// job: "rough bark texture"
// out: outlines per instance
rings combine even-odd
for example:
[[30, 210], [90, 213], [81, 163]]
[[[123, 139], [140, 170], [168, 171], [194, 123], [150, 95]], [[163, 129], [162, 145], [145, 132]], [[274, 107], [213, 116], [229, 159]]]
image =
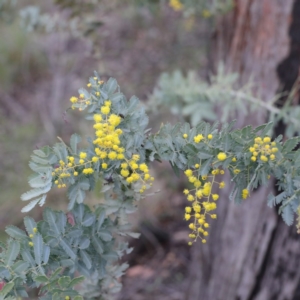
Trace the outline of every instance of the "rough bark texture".
[[[286, 226], [277, 215], [276, 211], [266, 206], [267, 195], [273, 188], [274, 183], [267, 188], [261, 188], [252, 194], [251, 198], [247, 199], [243, 205], [236, 205], [227, 201], [231, 188], [225, 189], [219, 201], [217, 222], [212, 222], [211, 234], [207, 245], [196, 244], [193, 249], [193, 256], [190, 271], [190, 285], [185, 299], [192, 300], [292, 300], [300, 299], [297, 289], [300, 278], [300, 236], [296, 234], [295, 228]], [[212, 62], [224, 61], [228, 70], [240, 72], [240, 84], [246, 83], [250, 76], [261, 86], [260, 94], [264, 101], [271, 99], [278, 90], [289, 90], [293, 85], [297, 77], [300, 61], [300, 24], [300, 0], [236, 0], [236, 5], [234, 11], [219, 22], [215, 36], [213, 57]], [[238, 119], [239, 126], [250, 124], [256, 125], [265, 121], [263, 114], [258, 118], [252, 115]]]

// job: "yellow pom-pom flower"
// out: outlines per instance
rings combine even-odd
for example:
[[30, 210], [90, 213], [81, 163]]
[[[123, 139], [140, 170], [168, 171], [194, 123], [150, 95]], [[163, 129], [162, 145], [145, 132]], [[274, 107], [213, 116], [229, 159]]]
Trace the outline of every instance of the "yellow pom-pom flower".
[[213, 200], [217, 201], [219, 199], [219, 195], [217, 194], [212, 194], [212, 196]]
[[186, 213], [185, 216], [185, 220], [188, 221], [191, 217], [191, 215]]
[[189, 223], [189, 228], [193, 230], [194, 228], [195, 230], [195, 226], [192, 222], [190, 225]]
[[80, 152], [79, 156], [81, 159], [85, 159], [87, 157], [87, 153], [84, 152]]
[[187, 198], [188, 201], [193, 201], [194, 200], [194, 196], [190, 194], [189, 194]]
[[94, 117], [94, 121], [97, 123], [100, 123], [102, 120], [102, 116], [99, 114], [94, 114], [93, 119]]
[[78, 98], [73, 96], [73, 97], [70, 98], [70, 102], [73, 103], [74, 103], [78, 102]]
[[190, 194], [189, 193], [189, 190], [186, 189], [182, 192], [186, 195]]
[[226, 153], [222, 152], [220, 152], [217, 156], [218, 160], [223, 161], [227, 158], [227, 157]]
[[225, 182], [223, 181], [219, 183], [219, 188], [221, 189], [225, 187]]
[[110, 113], [110, 107], [108, 106], [102, 106], [101, 109], [102, 114], [106, 115]]
[[185, 173], [185, 175], [189, 177], [190, 176], [192, 176], [193, 172], [191, 169], [187, 169], [184, 173]]
[[202, 134], [198, 134], [198, 135], [194, 137], [194, 142], [197, 143], [201, 142], [204, 138]]
[[141, 155], [136, 154], [135, 153], [132, 157], [132, 160], [137, 162], [138, 160], [139, 162], [140, 156]]
[[249, 193], [248, 189], [243, 189], [242, 192], [242, 197], [243, 199], [247, 199], [249, 195]]

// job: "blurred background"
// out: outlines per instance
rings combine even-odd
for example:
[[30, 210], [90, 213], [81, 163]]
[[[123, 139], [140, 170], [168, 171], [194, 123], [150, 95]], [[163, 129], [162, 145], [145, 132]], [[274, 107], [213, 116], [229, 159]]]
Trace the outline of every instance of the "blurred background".
[[[275, 122], [274, 133], [290, 137], [300, 132], [300, 118], [298, 89], [300, 58], [300, 0], [139, 0], [34, 1], [0, 0], [0, 240], [6, 239], [5, 226], [11, 223], [22, 227], [22, 220], [20, 195], [28, 189], [27, 178], [30, 173], [28, 163], [32, 150], [47, 144], [55, 144], [58, 136], [67, 141], [73, 132], [88, 134], [92, 132], [83, 115], [70, 110], [69, 98], [77, 93], [78, 88], [85, 86], [94, 69], [104, 79], [115, 77], [127, 99], [135, 94], [146, 105], [150, 118], [150, 126], [155, 132], [162, 122], [188, 121], [195, 124], [202, 120], [222, 123], [236, 118], [238, 127], [250, 124], [255, 126], [271, 120]], [[139, 211], [131, 217], [135, 230], [141, 233], [141, 239], [129, 241], [135, 249], [126, 259], [131, 265], [123, 279], [124, 289], [115, 296], [115, 300], [184, 300], [295, 300], [300, 299], [300, 238], [294, 227], [287, 228], [277, 216], [276, 208], [269, 208], [266, 204], [267, 193], [275, 187], [275, 182], [266, 189], [260, 189], [241, 206], [228, 202], [230, 188], [224, 190], [218, 209], [218, 218], [211, 226], [211, 234], [207, 245], [187, 246], [189, 231], [183, 217], [185, 202], [182, 191], [187, 184], [182, 176], [177, 179], [169, 165], [154, 163], [152, 170], [156, 180], [153, 191], [161, 190], [139, 204]], [[67, 200], [62, 190], [53, 190], [46, 204], [59, 209], [66, 209]], [[99, 188], [89, 196], [88, 203], [92, 205], [101, 196]], [[42, 208], [37, 208], [29, 214], [38, 220], [41, 216]]]

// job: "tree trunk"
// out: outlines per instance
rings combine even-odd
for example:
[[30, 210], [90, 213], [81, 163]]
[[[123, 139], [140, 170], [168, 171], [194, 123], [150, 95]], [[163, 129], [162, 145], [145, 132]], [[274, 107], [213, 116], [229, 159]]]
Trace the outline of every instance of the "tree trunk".
[[[189, 281], [190, 285], [185, 300], [293, 300], [300, 299], [297, 289], [300, 278], [300, 238], [294, 226], [289, 227], [284, 224], [278, 216], [276, 211], [267, 207], [266, 201], [268, 193], [273, 189], [274, 182], [267, 188], [261, 188], [256, 191], [241, 205], [237, 205], [228, 201], [230, 188], [223, 190], [218, 205], [218, 220], [213, 220], [207, 245], [203, 245], [199, 243], [193, 246]], [[214, 39], [212, 61], [217, 64], [220, 60], [224, 62], [227, 70], [239, 72], [241, 85], [251, 77], [261, 88], [259, 95], [264, 101], [272, 99], [277, 91], [289, 90], [297, 78], [300, 61], [300, 0], [236, 0], [235, 8], [233, 12], [219, 21]], [[239, 126], [250, 124], [256, 125], [264, 123], [266, 114], [259, 117], [250, 115], [245, 118], [237, 116]]]

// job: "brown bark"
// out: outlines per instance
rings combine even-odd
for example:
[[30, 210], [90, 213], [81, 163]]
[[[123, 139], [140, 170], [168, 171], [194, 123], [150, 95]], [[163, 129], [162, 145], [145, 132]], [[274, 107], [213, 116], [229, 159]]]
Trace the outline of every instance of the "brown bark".
[[[300, 277], [300, 238], [294, 227], [287, 227], [278, 216], [276, 211], [266, 206], [267, 195], [274, 187], [274, 182], [267, 188], [261, 188], [256, 191], [241, 206], [228, 202], [230, 187], [222, 192], [219, 202], [217, 222], [213, 222], [208, 244], [204, 245], [198, 244], [194, 246], [190, 270], [190, 285], [186, 297], [189, 300], [293, 300], [300, 299], [296, 292]], [[285, 77], [282, 73], [289, 75], [289, 67], [293, 66], [296, 71], [299, 66], [299, 50], [296, 54], [298, 61], [291, 60], [285, 65], [291, 52], [295, 48], [290, 40], [292, 30], [289, 31], [292, 13], [300, 4], [299, 0], [295, 1], [293, 10], [293, 0], [236, 0], [235, 10], [229, 15], [220, 20], [215, 37], [213, 58], [214, 62], [224, 61], [227, 69], [231, 71], [236, 71], [240, 73], [240, 84], [245, 83], [251, 76], [261, 88], [259, 93], [264, 101], [271, 99], [280, 88], [280, 84], [284, 85]], [[264, 123], [266, 114], [259, 117], [250, 115], [245, 118], [237, 116], [239, 126], [250, 124], [256, 125]], [[295, 81], [297, 74], [289, 77], [289, 81]], [[300, 11], [294, 18], [300, 18]], [[279, 76], [280, 82], [277, 76], [277, 68]]]

